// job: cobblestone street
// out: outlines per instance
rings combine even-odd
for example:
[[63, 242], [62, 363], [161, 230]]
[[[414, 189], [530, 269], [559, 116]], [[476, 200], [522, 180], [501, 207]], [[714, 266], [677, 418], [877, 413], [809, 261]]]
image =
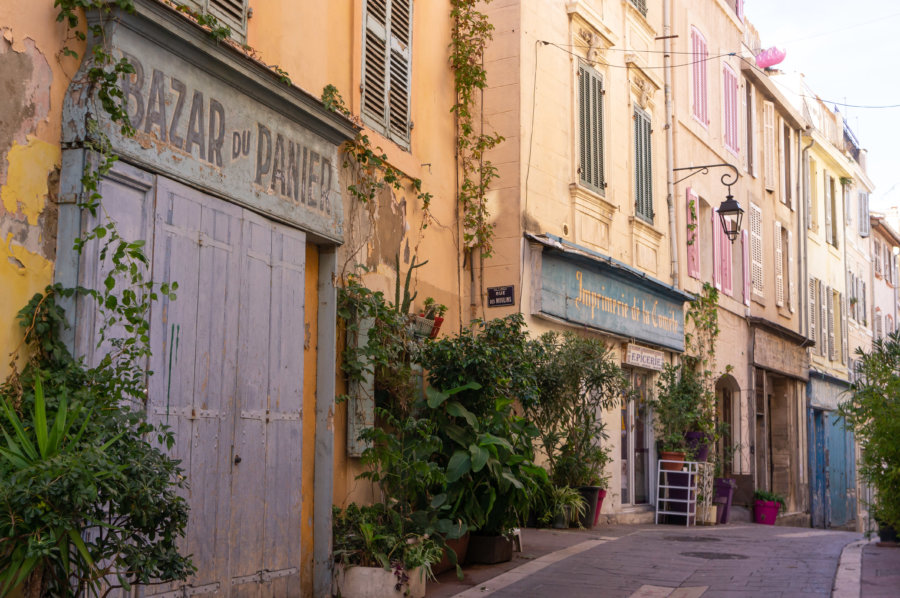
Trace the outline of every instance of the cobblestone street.
[[[858, 533], [789, 527], [735, 524], [710, 528], [685, 528], [674, 526], [615, 526], [584, 531], [523, 530], [524, 551], [514, 556], [513, 567], [466, 567], [466, 580], [458, 583], [450, 572], [439, 577], [441, 583], [429, 583], [428, 596], [469, 598], [477, 596], [522, 597], [697, 598], [716, 598], [858, 596], [865, 598], [900, 595], [900, 549], [859, 543], [864, 538]], [[836, 580], [843, 552], [844, 563]], [[861, 552], [864, 567], [858, 565]]]

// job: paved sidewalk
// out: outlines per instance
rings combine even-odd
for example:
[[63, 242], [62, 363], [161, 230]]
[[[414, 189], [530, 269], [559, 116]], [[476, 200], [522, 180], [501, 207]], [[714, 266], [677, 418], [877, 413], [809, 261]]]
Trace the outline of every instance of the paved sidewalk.
[[[723, 526], [687, 528], [676, 526], [608, 526], [586, 531], [523, 530], [525, 551], [503, 566], [466, 567], [466, 580], [457, 582], [453, 572], [443, 574], [437, 583], [429, 583], [427, 596], [438, 598], [460, 595], [465, 598], [490, 595], [495, 598], [512, 597], [555, 597], [688, 598], [829, 597], [844, 547], [862, 538], [857, 533], [741, 524]], [[900, 573], [884, 564], [873, 577], [887, 593], [870, 596], [900, 596], [900, 587], [891, 575]], [[859, 566], [850, 576], [859, 587]], [[866, 551], [864, 570], [869, 564], [869, 555]]]
[[862, 573], [861, 598], [897, 598], [900, 594], [900, 547], [881, 546], [871, 543], [864, 547], [862, 553]]

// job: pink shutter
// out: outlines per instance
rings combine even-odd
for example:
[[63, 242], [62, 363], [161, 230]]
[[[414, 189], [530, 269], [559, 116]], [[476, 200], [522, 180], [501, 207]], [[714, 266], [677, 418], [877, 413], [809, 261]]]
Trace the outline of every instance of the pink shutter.
[[743, 291], [744, 305], [750, 306], [751, 279], [750, 262], [749, 239], [748, 231], [745, 228], [741, 233], [742, 260], [743, 276]]
[[687, 259], [688, 275], [696, 279], [700, 279], [700, 261], [699, 236], [698, 232], [699, 222], [698, 216], [699, 204], [698, 197], [689, 186], [686, 191], [686, 196], [687, 216], [686, 221], [689, 226], [686, 237], [688, 242], [687, 249]]
[[713, 284], [716, 289], [721, 290], [722, 272], [720, 254], [721, 256], [720, 234], [721, 234], [718, 214], [716, 210], [710, 210], [711, 216], [712, 243], [713, 253], [712, 259], [713, 267]]
[[704, 126], [708, 125], [708, 101], [707, 78], [707, 45], [705, 40], [696, 28], [691, 27], [692, 65], [693, 114]]
[[721, 225], [720, 219], [717, 216], [716, 220], [719, 221], [719, 241], [721, 269], [721, 278], [722, 292], [729, 296], [733, 296], [732, 263], [732, 253], [731, 255], [732, 246], [728, 237]]

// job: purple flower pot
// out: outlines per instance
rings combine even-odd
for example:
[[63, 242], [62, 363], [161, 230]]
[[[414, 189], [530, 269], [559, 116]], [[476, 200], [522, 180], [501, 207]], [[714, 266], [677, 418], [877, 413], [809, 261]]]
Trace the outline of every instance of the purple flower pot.
[[716, 501], [720, 506], [718, 513], [718, 523], [723, 524], [727, 524], [730, 516], [730, 509], [735, 489], [737, 485], [735, 480], [731, 478], [715, 478]]
[[709, 439], [706, 433], [693, 431], [685, 433], [685, 437], [688, 447], [688, 459], [699, 462], [705, 462], [708, 457], [710, 448]]

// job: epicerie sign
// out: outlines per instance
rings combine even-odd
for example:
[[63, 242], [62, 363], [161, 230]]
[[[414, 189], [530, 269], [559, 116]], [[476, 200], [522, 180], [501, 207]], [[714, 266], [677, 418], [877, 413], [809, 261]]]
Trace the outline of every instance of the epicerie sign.
[[663, 352], [644, 347], [631, 343], [626, 345], [625, 358], [625, 364], [659, 371], [663, 370], [665, 362]]

